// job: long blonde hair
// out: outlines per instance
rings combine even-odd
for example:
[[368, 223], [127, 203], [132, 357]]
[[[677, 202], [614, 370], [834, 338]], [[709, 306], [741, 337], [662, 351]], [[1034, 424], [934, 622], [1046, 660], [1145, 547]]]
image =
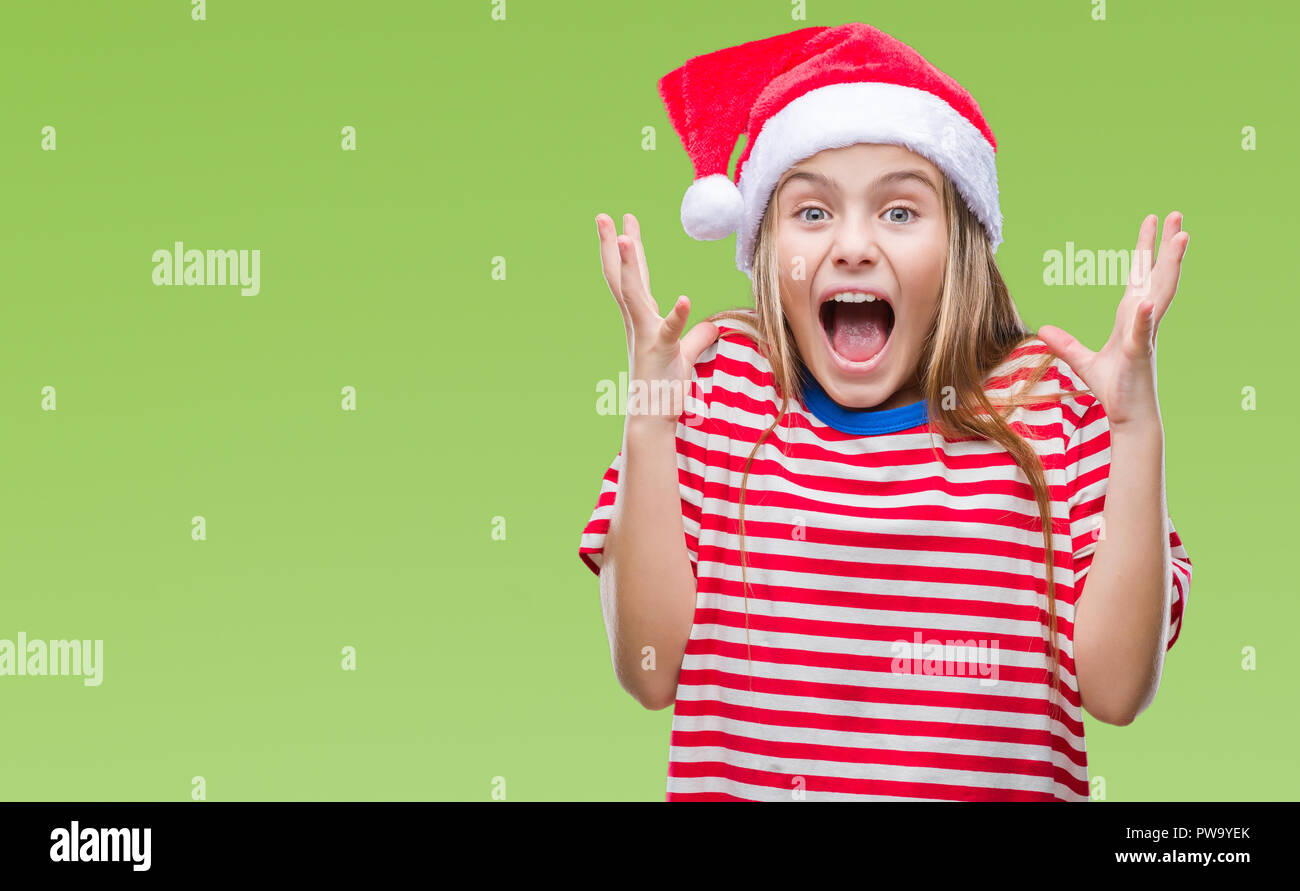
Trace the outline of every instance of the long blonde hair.
[[[1030, 481], [1038, 507], [1045, 550], [1045, 573], [1049, 618], [1046, 646], [1051, 660], [1052, 704], [1060, 694], [1060, 671], [1053, 561], [1051, 501], [1039, 453], [1005, 420], [1015, 406], [1044, 401], [1043, 395], [1027, 395], [1043, 377], [1055, 358], [1049, 351], [1033, 368], [1022, 389], [1005, 401], [991, 402], [984, 388], [988, 375], [1016, 349], [1037, 336], [1023, 324], [999, 270], [984, 230], [962, 199], [950, 179], [943, 176], [943, 198], [948, 224], [948, 252], [936, 318], [923, 343], [917, 373], [930, 421], [931, 449], [937, 456], [933, 435], [936, 431], [946, 438], [971, 437], [994, 441], [1005, 448]], [[785, 416], [792, 400], [803, 400], [797, 367], [804, 361], [782, 309], [773, 198], [761, 220], [755, 247], [752, 280], [753, 307], [720, 311], [708, 317], [711, 322], [741, 321], [757, 332], [757, 343], [769, 362], [782, 403], [775, 419], [757, 440], [746, 461], [740, 492], [740, 551], [745, 602], [747, 653], [752, 694], [752, 662], [749, 658], [748, 583], [744, 544], [745, 495], [750, 468], [759, 447]], [[1073, 390], [1051, 395], [1058, 399], [1085, 394], [1089, 390]], [[937, 410], [955, 402], [955, 409]]]

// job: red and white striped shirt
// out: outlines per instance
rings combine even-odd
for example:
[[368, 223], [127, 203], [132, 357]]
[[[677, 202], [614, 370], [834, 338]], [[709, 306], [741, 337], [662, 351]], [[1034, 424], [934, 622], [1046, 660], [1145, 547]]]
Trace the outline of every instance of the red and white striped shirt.
[[[883, 411], [843, 409], [813, 381], [754, 456], [744, 503], [749, 620], [742, 592], [738, 526], [741, 479], [753, 444], [780, 411], [771, 369], [747, 328], [729, 323], [697, 362], [676, 440], [684, 537], [698, 585], [694, 622], [678, 679], [669, 752], [667, 800], [1088, 800], [1089, 784], [1081, 704], [1073, 663], [1073, 611], [1098, 542], [1109, 469], [1109, 425], [1100, 402], [1089, 394], [1017, 407], [1008, 418], [1042, 457], [1051, 497], [1063, 716], [1048, 716], [1050, 660], [1046, 648], [1048, 615], [1041, 520], [1029, 481], [1004, 448], [988, 440], [932, 438], [924, 402]], [[598, 575], [623, 460], [621, 451], [605, 473], [597, 504], [581, 536], [580, 557]], [[1018, 349], [985, 380], [994, 401], [1023, 379], [1047, 347], [1037, 338]], [[1189, 589], [1191, 562], [1169, 520], [1174, 590], [1168, 646], [1179, 634]], [[1047, 394], [1085, 388], [1067, 364], [1057, 358], [1034, 393]]]

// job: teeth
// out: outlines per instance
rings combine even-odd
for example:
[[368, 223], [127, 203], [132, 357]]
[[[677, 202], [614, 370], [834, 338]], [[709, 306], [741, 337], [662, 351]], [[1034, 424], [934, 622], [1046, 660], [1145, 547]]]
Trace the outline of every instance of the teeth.
[[861, 292], [841, 292], [834, 295], [832, 299], [838, 302], [848, 302], [855, 303], [873, 301], [879, 299], [874, 295]]

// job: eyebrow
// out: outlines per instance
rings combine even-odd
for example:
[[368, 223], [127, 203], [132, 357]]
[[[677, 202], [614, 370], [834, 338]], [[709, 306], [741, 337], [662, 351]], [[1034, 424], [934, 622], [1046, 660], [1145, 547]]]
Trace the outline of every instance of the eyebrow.
[[[890, 184], [915, 179], [926, 185], [938, 198], [939, 194], [937, 187], [926, 173], [919, 169], [913, 168], [889, 171], [876, 178], [871, 184], [869, 189], [876, 189]], [[834, 190], [841, 190], [839, 184], [832, 179], [818, 172], [801, 170], [790, 174], [781, 186], [781, 191], [791, 182], [797, 179], [804, 179], [817, 183]]]

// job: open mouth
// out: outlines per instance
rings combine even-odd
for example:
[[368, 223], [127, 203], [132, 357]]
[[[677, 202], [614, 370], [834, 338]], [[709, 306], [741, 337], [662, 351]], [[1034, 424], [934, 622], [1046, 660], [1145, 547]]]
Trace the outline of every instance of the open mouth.
[[883, 352], [894, 326], [894, 312], [889, 302], [883, 299], [868, 299], [868, 294], [847, 292], [838, 294], [822, 303], [819, 309], [819, 316], [829, 349], [846, 365], [867, 365]]

